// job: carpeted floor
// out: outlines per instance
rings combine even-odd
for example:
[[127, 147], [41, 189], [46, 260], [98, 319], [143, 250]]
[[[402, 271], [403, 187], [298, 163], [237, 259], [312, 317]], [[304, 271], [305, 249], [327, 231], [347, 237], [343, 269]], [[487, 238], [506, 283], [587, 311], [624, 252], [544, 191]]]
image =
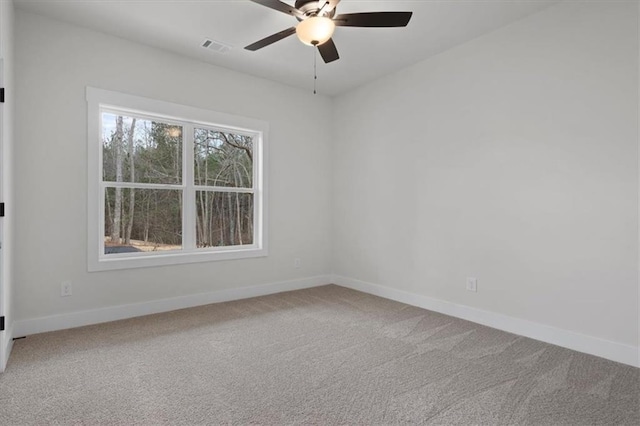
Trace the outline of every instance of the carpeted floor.
[[16, 342], [7, 370], [0, 378], [0, 425], [38, 424], [143, 425], [180, 424], [402, 424], [565, 424], [588, 425], [640, 424], [640, 370], [431, 312], [335, 286], [324, 287], [185, 310], [71, 330], [30, 336]]

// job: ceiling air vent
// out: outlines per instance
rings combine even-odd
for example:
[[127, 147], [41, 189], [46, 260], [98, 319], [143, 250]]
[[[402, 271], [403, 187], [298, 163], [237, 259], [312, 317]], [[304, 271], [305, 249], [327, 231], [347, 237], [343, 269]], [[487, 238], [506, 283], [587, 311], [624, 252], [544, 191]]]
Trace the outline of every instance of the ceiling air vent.
[[221, 42], [210, 39], [206, 39], [201, 43], [201, 47], [214, 51], [221, 54], [225, 54], [229, 52], [232, 48], [232, 46]]

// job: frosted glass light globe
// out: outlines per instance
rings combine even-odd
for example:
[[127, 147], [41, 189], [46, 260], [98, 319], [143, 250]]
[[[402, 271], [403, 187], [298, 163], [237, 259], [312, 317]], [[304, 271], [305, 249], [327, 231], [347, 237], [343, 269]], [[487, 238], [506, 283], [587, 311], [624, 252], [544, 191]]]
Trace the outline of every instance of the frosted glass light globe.
[[296, 30], [297, 35], [301, 42], [308, 45], [321, 45], [329, 40], [333, 35], [335, 28], [335, 23], [330, 18], [322, 17], [311, 17], [304, 20], [297, 25]]

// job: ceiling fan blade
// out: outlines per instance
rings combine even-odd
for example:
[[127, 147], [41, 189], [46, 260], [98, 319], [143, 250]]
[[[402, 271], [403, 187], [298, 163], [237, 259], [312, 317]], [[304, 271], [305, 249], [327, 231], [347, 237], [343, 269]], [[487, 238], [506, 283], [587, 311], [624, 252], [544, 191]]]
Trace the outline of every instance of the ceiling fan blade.
[[402, 27], [407, 26], [412, 16], [412, 12], [369, 12], [367, 13], [362, 13], [344, 14], [336, 16], [333, 19], [337, 26], [354, 27]]
[[296, 28], [292, 27], [287, 29], [267, 37], [263, 39], [245, 47], [246, 50], [255, 51], [274, 43], [292, 35], [296, 32]]
[[272, 9], [288, 14], [293, 16], [302, 18], [305, 15], [297, 9], [289, 5], [278, 0], [250, 0], [257, 3]]
[[341, 0], [321, 0], [320, 4], [324, 3], [321, 7], [319, 13], [318, 11], [318, 16], [322, 16], [334, 10], [337, 5], [340, 1]]
[[340, 57], [333, 39], [329, 39], [328, 41], [317, 47], [325, 63], [329, 63], [338, 60]]

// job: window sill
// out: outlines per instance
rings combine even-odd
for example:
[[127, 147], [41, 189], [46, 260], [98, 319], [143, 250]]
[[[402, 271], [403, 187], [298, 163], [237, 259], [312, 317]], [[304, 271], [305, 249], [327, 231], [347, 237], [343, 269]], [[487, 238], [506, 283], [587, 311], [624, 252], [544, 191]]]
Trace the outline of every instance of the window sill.
[[94, 272], [141, 268], [208, 262], [245, 259], [263, 257], [267, 256], [267, 249], [251, 247], [247, 248], [228, 249], [217, 251], [192, 251], [170, 252], [154, 254], [150, 254], [142, 256], [117, 256], [101, 257], [96, 261], [89, 263], [88, 272]]

